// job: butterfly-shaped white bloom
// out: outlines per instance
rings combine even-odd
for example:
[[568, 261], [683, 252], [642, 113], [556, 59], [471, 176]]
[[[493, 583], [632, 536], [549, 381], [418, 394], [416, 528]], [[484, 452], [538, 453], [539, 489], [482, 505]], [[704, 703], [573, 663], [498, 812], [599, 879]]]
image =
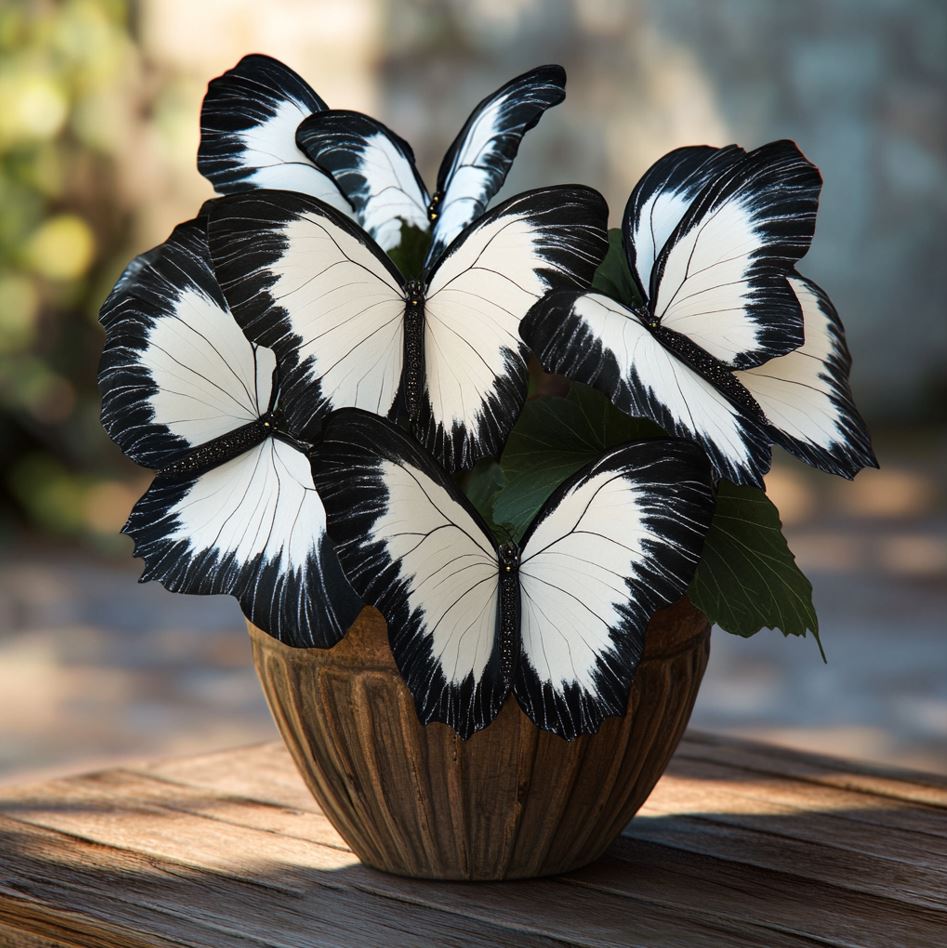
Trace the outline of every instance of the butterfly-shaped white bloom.
[[368, 413], [346, 408], [330, 417], [314, 465], [315, 481], [327, 508], [329, 531], [352, 586], [386, 616], [393, 653], [423, 722], [444, 721], [465, 738], [490, 724], [510, 694], [538, 726], [568, 739], [597, 730], [605, 717], [626, 712], [630, 684], [643, 649], [646, 624], [657, 609], [681, 598], [694, 574], [714, 508], [710, 468], [699, 448], [685, 441], [660, 439], [618, 447], [566, 480], [545, 503], [519, 543], [498, 544], [472, 505], [424, 450], [392, 424]]
[[135, 554], [146, 561], [142, 581], [155, 579], [174, 592], [234, 595], [249, 619], [278, 639], [295, 646], [330, 646], [340, 639], [357, 614], [362, 603], [346, 580], [326, 534], [325, 512], [313, 484], [307, 445], [299, 443], [283, 414], [273, 351], [248, 342], [231, 315], [210, 270], [203, 219], [180, 225], [165, 243], [131, 262], [105, 303], [100, 314], [107, 336], [99, 373], [103, 427], [130, 459], [157, 472], [154, 482], [134, 508], [123, 531], [135, 541]]
[[301, 77], [277, 60], [254, 53], [211, 82], [202, 109], [198, 167], [222, 195], [255, 188], [284, 189], [311, 195], [354, 217], [385, 251], [399, 245], [403, 222], [415, 226], [432, 236], [428, 259], [431, 263], [471, 221], [480, 216], [505, 180], [523, 137], [548, 109], [565, 99], [565, 72], [559, 65], [537, 67], [515, 78], [482, 100], [474, 109], [443, 158], [433, 196], [429, 194], [418, 173], [410, 145], [378, 121], [355, 111], [331, 110]]
[[623, 241], [628, 263], [642, 303], [631, 307], [596, 292], [556, 292], [538, 303], [521, 324], [521, 333], [548, 369], [597, 387], [628, 414], [649, 417], [673, 434], [697, 440], [710, 457], [717, 475], [738, 483], [759, 485], [770, 466], [772, 442], [823, 470], [851, 477], [866, 465], [876, 466], [867, 431], [853, 403], [848, 378], [851, 362], [838, 315], [823, 291], [796, 271], [795, 264], [810, 247], [821, 180], [817, 171], [791, 142], [782, 140], [746, 154], [741, 148], [689, 147], [667, 154], [647, 172], [630, 196], [623, 222]]
[[280, 367], [288, 417], [296, 432], [315, 434], [323, 417], [334, 409], [352, 405], [386, 416], [405, 414], [418, 438], [450, 469], [468, 468], [484, 455], [498, 455], [527, 395], [527, 350], [519, 334], [520, 321], [533, 304], [552, 290], [586, 288], [607, 248], [605, 202], [597, 192], [577, 185], [528, 191], [503, 202], [470, 224], [416, 280], [409, 280], [365, 231], [329, 206], [302, 194], [258, 190], [210, 202], [208, 239], [215, 272], [235, 318], [253, 343], [274, 349]]

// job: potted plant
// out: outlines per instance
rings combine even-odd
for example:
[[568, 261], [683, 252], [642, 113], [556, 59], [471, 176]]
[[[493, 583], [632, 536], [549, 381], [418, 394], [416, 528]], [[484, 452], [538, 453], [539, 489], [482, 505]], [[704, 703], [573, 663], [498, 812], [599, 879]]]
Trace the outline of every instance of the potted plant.
[[427, 192], [407, 143], [367, 115], [329, 109], [300, 77], [268, 56], [249, 56], [210, 85], [203, 107], [199, 167], [222, 195], [125, 270], [101, 310], [107, 337], [100, 370], [103, 426], [125, 453], [156, 475], [125, 526], [150, 578], [177, 592], [234, 595], [248, 618], [258, 672], [274, 716], [301, 772], [327, 814], [361, 859], [380, 868], [423, 877], [498, 879], [563, 871], [598, 857], [647, 796], [683, 734], [707, 660], [710, 622], [740, 636], [776, 626], [787, 635], [819, 634], [808, 582], [796, 566], [763, 485], [774, 443], [823, 470], [849, 477], [876, 461], [848, 385], [850, 362], [839, 318], [824, 292], [795, 269], [811, 242], [821, 178], [794, 144], [681, 148], [659, 159], [634, 187], [619, 228], [610, 231], [602, 196], [581, 185], [539, 188], [490, 207], [526, 132], [564, 98], [565, 74], [557, 66], [534, 68], [481, 101], [445, 155], [433, 193]]

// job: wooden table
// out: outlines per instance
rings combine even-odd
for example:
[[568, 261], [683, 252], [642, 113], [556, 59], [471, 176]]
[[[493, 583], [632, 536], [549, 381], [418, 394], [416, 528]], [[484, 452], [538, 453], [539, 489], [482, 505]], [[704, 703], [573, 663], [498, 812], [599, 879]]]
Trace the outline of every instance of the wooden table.
[[311, 800], [282, 745], [273, 743], [0, 790], [0, 945], [76, 944], [128, 948], [141, 945], [500, 945], [947, 945], [947, 779], [882, 771], [755, 744], [691, 733], [647, 804], [603, 861], [564, 876], [526, 882], [481, 884], [425, 882], [389, 876], [360, 866]]

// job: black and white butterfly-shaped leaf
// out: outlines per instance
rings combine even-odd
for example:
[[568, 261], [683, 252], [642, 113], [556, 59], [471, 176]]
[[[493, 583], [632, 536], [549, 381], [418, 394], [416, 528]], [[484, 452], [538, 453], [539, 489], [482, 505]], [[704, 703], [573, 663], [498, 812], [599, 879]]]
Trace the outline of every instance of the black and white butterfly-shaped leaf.
[[709, 465], [697, 446], [679, 439], [641, 442], [614, 449], [563, 483], [544, 505], [520, 542], [498, 544], [476, 511], [430, 456], [396, 427], [368, 413], [347, 408], [329, 417], [314, 467], [315, 481], [327, 508], [329, 529], [349, 578], [361, 595], [385, 614], [393, 654], [424, 723], [444, 722], [465, 738], [492, 722], [510, 691], [536, 725], [568, 739], [596, 731], [605, 717], [625, 713], [632, 679], [643, 649], [646, 626], [655, 610], [680, 598], [693, 576], [714, 509]]
[[286, 192], [251, 192], [215, 201], [210, 212], [209, 241], [217, 277], [234, 314], [250, 341], [275, 350], [284, 386], [287, 416], [296, 432], [314, 432], [323, 416], [340, 407], [356, 407], [392, 417], [403, 407], [417, 435], [448, 469], [468, 468], [483, 456], [498, 454], [527, 394], [527, 350], [519, 335], [519, 323], [530, 307], [550, 290], [587, 287], [607, 247], [607, 207], [598, 192], [575, 185], [528, 191], [504, 202], [467, 227], [419, 281], [407, 281], [384, 252], [362, 229], [319, 201]]
[[315, 489], [307, 453], [283, 419], [277, 389], [274, 352], [248, 342], [227, 308], [210, 268], [202, 219], [179, 225], [165, 243], [132, 261], [100, 311], [107, 336], [99, 371], [103, 427], [129, 458], [156, 471], [154, 483], [135, 506], [123, 531], [134, 539], [136, 555], [146, 561], [142, 581], [155, 579], [174, 592], [234, 595], [250, 621], [291, 646], [331, 646], [343, 635], [362, 604], [346, 580], [325, 531], [325, 512]]
[[210, 82], [201, 110], [201, 137], [198, 155], [198, 168], [220, 194], [234, 193], [254, 188], [288, 189], [311, 195], [346, 213], [351, 213], [351, 206], [330, 176], [314, 165], [295, 143], [296, 129], [305, 118], [326, 109], [325, 103], [300, 76], [279, 61], [259, 53], [242, 57], [236, 66]]
[[693, 201], [704, 187], [745, 157], [745, 151], [737, 145], [721, 148], [699, 146], [676, 149], [657, 161], [645, 174], [635, 188], [626, 206], [623, 218], [623, 241], [633, 277], [642, 300], [649, 300], [653, 267], [662, 249]]
[[774, 439], [822, 468], [849, 476], [873, 461], [864, 426], [853, 407], [847, 379], [850, 364], [838, 320], [824, 295], [796, 273], [794, 265], [811, 240], [820, 182], [819, 174], [790, 142], [776, 142], [748, 154], [735, 147], [682, 149], [661, 159], [643, 178], [630, 198], [622, 227], [629, 265], [646, 305], [635, 309], [597, 293], [558, 293], [542, 301], [525, 317], [520, 330], [546, 367], [597, 387], [625, 412], [652, 418], [669, 432], [696, 440], [710, 456], [717, 475], [738, 483], [759, 485], [770, 464]]
[[353, 206], [360, 223], [386, 251], [399, 243], [402, 221], [432, 234], [427, 263], [431, 264], [470, 223], [482, 214], [505, 180], [525, 133], [536, 125], [546, 110], [565, 99], [565, 72], [559, 65], [546, 65], [518, 76], [479, 102], [443, 158], [433, 196], [429, 194], [417, 170], [411, 147], [383, 124], [361, 113], [329, 110], [305, 119], [297, 133], [298, 146], [318, 165], [330, 173]]

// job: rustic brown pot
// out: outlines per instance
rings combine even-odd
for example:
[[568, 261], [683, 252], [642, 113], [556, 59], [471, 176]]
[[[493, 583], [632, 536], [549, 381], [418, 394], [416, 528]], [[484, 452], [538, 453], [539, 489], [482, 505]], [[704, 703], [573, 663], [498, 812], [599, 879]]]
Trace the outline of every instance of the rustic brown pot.
[[690, 715], [709, 654], [709, 625], [703, 614], [685, 600], [659, 612], [648, 627], [647, 643], [624, 718], [609, 718], [597, 733], [569, 742], [536, 728], [511, 696], [495, 721], [465, 742], [444, 724], [420, 725], [410, 693], [397, 672], [387, 641], [385, 619], [374, 609], [366, 608], [341, 642], [330, 650], [290, 648], [250, 625], [256, 669], [275, 720], [305, 782], [334, 826], [364, 863], [400, 875], [441, 879], [498, 880], [565, 872], [597, 859], [647, 798], [677, 746]]

